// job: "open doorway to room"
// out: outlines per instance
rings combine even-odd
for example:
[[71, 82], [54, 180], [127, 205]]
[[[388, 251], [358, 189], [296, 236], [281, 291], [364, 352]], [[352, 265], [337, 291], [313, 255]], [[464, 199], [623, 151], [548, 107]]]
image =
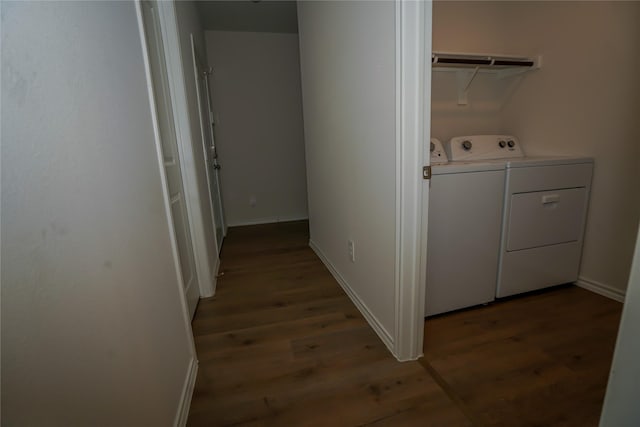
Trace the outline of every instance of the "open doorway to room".
[[209, 199], [215, 231], [217, 253], [219, 256], [227, 231], [227, 227], [225, 219], [220, 180], [220, 167], [215, 135], [215, 123], [213, 117], [213, 109], [211, 100], [209, 79], [213, 71], [207, 64], [206, 57], [199, 51], [193, 34], [191, 34], [191, 52], [193, 60], [196, 95], [198, 102], [200, 124], [203, 140], [204, 155], [206, 166], [205, 171], [207, 178], [209, 193]]
[[[487, 305], [437, 315], [426, 320], [423, 363], [476, 425], [597, 425], [602, 407], [636, 238], [640, 204], [632, 186], [640, 177], [637, 166], [636, 121], [639, 106], [637, 93], [625, 89], [634, 83], [640, 64], [637, 54], [638, 29], [634, 22], [640, 15], [640, 8], [636, 4], [508, 2], [435, 2], [433, 16], [433, 51], [473, 54], [543, 55], [543, 68], [529, 75], [505, 81], [479, 74], [467, 92], [468, 104], [461, 105], [454, 74], [433, 73], [431, 136], [446, 141], [455, 136], [486, 134], [518, 136], [526, 156], [582, 156], [594, 158], [594, 171], [580, 269], [576, 283], [513, 297]], [[597, 45], [601, 54], [597, 59], [587, 53]], [[612, 61], [626, 64], [613, 70], [605, 64]], [[466, 259], [458, 259], [460, 268], [465, 268]], [[468, 220], [473, 221], [474, 213], [468, 211]], [[616, 46], [615, 50], [607, 48], [608, 43]]]
[[256, 2], [214, 1], [197, 3], [202, 24], [205, 30], [206, 54], [209, 69], [208, 86], [211, 103], [213, 131], [218, 162], [222, 203], [226, 225], [230, 227], [304, 220], [308, 219], [305, 156], [296, 2]]

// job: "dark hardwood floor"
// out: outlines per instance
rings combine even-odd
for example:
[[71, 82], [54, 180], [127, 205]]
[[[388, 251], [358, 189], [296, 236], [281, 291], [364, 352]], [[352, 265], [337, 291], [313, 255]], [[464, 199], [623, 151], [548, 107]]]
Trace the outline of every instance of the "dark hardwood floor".
[[193, 323], [199, 370], [188, 422], [189, 426], [536, 426], [595, 426], [599, 416], [622, 305], [573, 286], [428, 319], [425, 330], [425, 357], [419, 362], [399, 363], [393, 358], [308, 245], [307, 222], [231, 228], [223, 246], [221, 272], [215, 297], [200, 301]]
[[425, 357], [420, 362], [433, 373], [445, 389], [477, 426], [597, 426], [607, 383], [621, 312], [622, 304], [574, 286], [567, 286], [430, 319], [425, 323]]
[[193, 324], [199, 363], [199, 371], [187, 425], [194, 426], [466, 426], [472, 425], [418, 362], [399, 363], [391, 355], [308, 245], [307, 222], [231, 228], [223, 247], [221, 271], [225, 273], [218, 281], [216, 297], [200, 301]]

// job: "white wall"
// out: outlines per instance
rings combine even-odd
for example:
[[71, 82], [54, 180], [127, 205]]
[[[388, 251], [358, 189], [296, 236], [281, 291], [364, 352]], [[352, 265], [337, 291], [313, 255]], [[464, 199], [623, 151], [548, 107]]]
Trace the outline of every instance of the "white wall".
[[215, 288], [215, 278], [219, 263], [216, 239], [224, 236], [216, 236], [206, 172], [206, 163], [195, 77], [191, 41], [191, 35], [193, 34], [196, 48], [200, 55], [206, 55], [206, 50], [204, 40], [204, 34], [194, 1], [176, 1], [175, 3], [180, 42], [180, 52], [182, 60], [187, 106], [187, 129], [184, 129], [187, 142], [191, 149], [183, 152], [182, 160], [188, 174], [186, 182], [187, 186], [187, 192], [191, 205], [195, 208], [189, 212], [192, 223], [196, 226], [192, 236], [194, 241], [199, 278], [201, 282], [205, 282], [205, 286], [201, 283], [201, 297], [211, 296]]
[[[457, 92], [456, 77], [454, 73], [434, 71], [432, 75], [431, 136], [447, 141], [454, 136], [469, 134], [496, 133], [501, 126], [500, 110], [502, 106], [504, 85], [487, 75], [479, 74], [469, 89], [469, 105], [462, 107], [457, 104]], [[432, 47], [433, 51], [471, 53], [502, 53], [505, 39], [500, 31], [502, 16], [498, 13], [499, 5], [492, 6], [487, 2], [453, 2], [433, 1], [433, 36]]]
[[306, 176], [298, 43], [297, 34], [214, 31], [206, 31], [208, 64], [215, 69], [210, 79], [213, 109], [217, 120], [215, 135], [220, 162], [223, 205], [229, 226], [303, 219], [308, 218], [307, 203]]
[[[392, 341], [395, 333], [395, 281], [396, 166], [395, 23], [394, 2], [298, 2], [298, 8], [310, 222], [311, 244], [384, 332]], [[351, 239], [355, 244], [355, 264], [349, 260], [347, 241]]]
[[266, 1], [198, 1], [198, 10], [206, 30], [217, 31], [244, 31], [255, 32], [288, 33], [297, 34], [297, 24], [296, 1], [287, 0], [283, 1], [274, 0]]
[[189, 328], [182, 307], [171, 245], [152, 125], [140, 38], [133, 2], [57, 3], [2, 2], [2, 134], [2, 217], [1, 221], [2, 291], [2, 424], [63, 426], [172, 425], [175, 418], [187, 372], [194, 357]]
[[434, 95], [432, 135], [446, 139], [456, 134], [473, 133], [512, 133], [521, 139], [528, 155], [575, 154], [595, 157], [595, 168], [580, 278], [586, 283], [617, 294], [625, 291], [640, 212], [640, 200], [633, 188], [640, 178], [640, 144], [637, 139], [640, 126], [637, 118], [640, 114], [640, 57], [637, 53], [640, 46], [640, 2], [436, 2], [434, 6], [434, 50], [525, 55], [543, 54], [543, 69], [524, 76], [496, 83], [486, 79], [474, 83], [469, 96], [470, 107], [456, 107], [455, 88], [447, 89], [449, 97], [442, 91], [452, 77], [436, 72], [433, 78]]

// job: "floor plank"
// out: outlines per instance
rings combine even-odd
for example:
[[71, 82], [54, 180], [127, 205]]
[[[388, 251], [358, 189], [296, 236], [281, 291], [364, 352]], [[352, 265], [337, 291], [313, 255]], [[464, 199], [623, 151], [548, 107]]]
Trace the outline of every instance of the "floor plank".
[[399, 363], [391, 355], [310, 248], [306, 221], [235, 228], [230, 229], [223, 248], [221, 270], [216, 296], [200, 302], [193, 323], [196, 346], [200, 365], [188, 422], [188, 426], [471, 426], [470, 422], [418, 362]]
[[566, 286], [497, 303], [488, 306], [457, 312], [428, 319], [425, 324], [425, 357], [421, 362], [442, 378], [443, 386], [462, 407], [463, 411], [479, 426], [597, 426], [606, 387], [622, 305], [616, 302], [574, 286]]

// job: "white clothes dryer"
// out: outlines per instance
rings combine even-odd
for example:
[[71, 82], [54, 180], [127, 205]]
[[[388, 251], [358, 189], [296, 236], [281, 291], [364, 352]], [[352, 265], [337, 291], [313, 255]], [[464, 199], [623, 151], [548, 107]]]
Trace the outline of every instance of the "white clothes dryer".
[[506, 180], [499, 268], [496, 297], [504, 297], [566, 283], [571, 283], [578, 280], [593, 168], [593, 159], [586, 157], [525, 157], [507, 162]]

